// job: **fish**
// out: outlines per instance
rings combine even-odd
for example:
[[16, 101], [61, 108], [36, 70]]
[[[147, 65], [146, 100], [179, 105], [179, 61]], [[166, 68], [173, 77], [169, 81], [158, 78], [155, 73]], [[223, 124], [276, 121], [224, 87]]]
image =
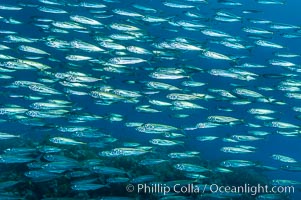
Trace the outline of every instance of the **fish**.
[[37, 9], [42, 12], [48, 13], [59, 14], [67, 14], [68, 12], [63, 9], [53, 7], [45, 6], [39, 6]]
[[245, 27], [241, 30], [247, 33], [258, 35], [267, 35], [274, 34], [272, 33], [274, 32], [263, 29], [255, 27]]
[[[135, 156], [142, 155], [147, 153], [149, 152], [142, 149], [136, 148], [116, 148], [111, 150], [112, 154], [124, 157], [125, 156]], [[102, 153], [101, 153], [101, 155], [106, 155]]]
[[203, 51], [202, 55], [205, 57], [210, 59], [221, 60], [233, 61], [234, 59], [228, 56], [217, 52], [206, 50], [204, 51]]
[[173, 109], [179, 110], [186, 109], [206, 109], [206, 108], [194, 103], [186, 101], [173, 101], [172, 104], [174, 105]]
[[259, 46], [273, 48], [279, 49], [284, 48], [283, 46], [278, 44], [263, 40], [259, 40], [255, 41], [255, 44]]
[[0, 163], [10, 164], [25, 163], [31, 162], [34, 161], [34, 158], [24, 155], [20, 154], [22, 155], [11, 155], [3, 154], [5, 155], [0, 155]]
[[158, 139], [154, 139], [150, 140], [150, 143], [155, 145], [164, 146], [169, 146], [180, 145], [184, 143], [181, 141], [170, 140]]
[[143, 159], [145, 160], [141, 160], [139, 163], [139, 165], [146, 166], [151, 166], [164, 163], [169, 161], [162, 159]]
[[223, 147], [220, 149], [222, 152], [229, 153], [239, 154], [248, 153], [252, 153], [253, 151], [243, 148], [237, 147]]
[[100, 184], [88, 183], [84, 184], [73, 184], [71, 187], [72, 190], [77, 191], [86, 191], [97, 190], [101, 188], [108, 187], [108, 186]]
[[190, 158], [195, 158], [197, 157], [197, 153], [193, 152], [172, 152], [174, 153], [170, 153], [167, 155], [171, 158], [177, 159]]
[[83, 24], [88, 25], [94, 26], [98, 26], [103, 25], [98, 21], [84, 16], [76, 15], [71, 15], [70, 18], [72, 21]]
[[205, 141], [211, 141], [219, 138], [215, 136], [199, 136], [195, 138], [197, 139], [197, 140], [202, 142]]
[[136, 184], [140, 183], [144, 183], [152, 181], [156, 179], [156, 176], [152, 175], [143, 175], [141, 176], [133, 177], [130, 181], [131, 183]]
[[225, 160], [227, 161], [223, 161], [221, 164], [221, 166], [233, 168], [247, 167], [251, 167], [257, 165], [254, 162], [246, 160]]
[[219, 124], [223, 124], [234, 123], [241, 122], [244, 120], [236, 118], [227, 116], [210, 116], [206, 119], [210, 122]]
[[232, 135], [231, 138], [237, 141], [245, 141], [243, 142], [249, 141], [253, 141], [260, 140], [263, 138], [253, 136], [245, 135]]
[[112, 64], [121, 65], [137, 64], [145, 62], [148, 62], [145, 60], [140, 58], [134, 57], [113, 57], [115, 58], [111, 58], [108, 62]]
[[[171, 0], [155, 1], [85, 0], [79, 1], [63, 0], [11, 1], [0, 3], [0, 20], [2, 24], [0, 32], [0, 162], [1, 168], [0, 199], [138, 199], [192, 199], [200, 197], [212, 199], [300, 199], [299, 182], [300, 163], [299, 146], [301, 107], [300, 54], [299, 50], [301, 33], [297, 10], [301, 6], [299, 1], [271, 0], [257, 0], [253, 2], [229, 0], [210, 1], [206, 0]], [[268, 193], [264, 194], [212, 192], [209, 186], [241, 186], [254, 183], [271, 187], [280, 187], [294, 186], [297, 190], [274, 194]], [[168, 192], [158, 190], [158, 188], [175, 189]]]
[[178, 170], [180, 171], [189, 172], [200, 173], [208, 171], [210, 171], [202, 166], [196, 165], [195, 165], [187, 163], [178, 163], [180, 164], [175, 164], [173, 167]]
[[270, 5], [271, 3], [272, 5], [279, 4], [280, 5], [286, 3], [284, 1], [280, 0], [257, 0], [257, 3], [262, 4]]
[[257, 114], [261, 115], [274, 114], [275, 112], [275, 111], [267, 109], [253, 108], [251, 109], [250, 109], [247, 111], [251, 114]]
[[82, 41], [78, 40], [75, 40], [70, 42], [70, 46], [73, 48], [83, 50], [81, 51], [92, 52], [98, 52], [105, 51], [105, 50], [95, 45]]
[[275, 185], [279, 186], [292, 185], [298, 185], [301, 183], [298, 181], [291, 180], [281, 179], [275, 179], [271, 181], [271, 184], [275, 186]]
[[278, 121], [273, 121], [265, 123], [265, 126], [272, 127], [274, 127], [282, 129], [286, 129], [299, 128], [299, 127], [300, 126], [296, 125], [290, 123]]
[[272, 159], [283, 162], [288, 163], [296, 163], [298, 162], [294, 159], [290, 157], [278, 154], [273, 154], [271, 157]]
[[15, 135], [7, 133], [0, 132], [0, 140], [4, 140], [9, 139], [18, 138], [21, 136], [19, 135]]
[[54, 137], [49, 139], [51, 143], [52, 142], [56, 144], [72, 145], [79, 145], [86, 144], [86, 143], [73, 140], [74, 139], [59, 137]]
[[98, 174], [111, 175], [116, 174], [114, 175], [121, 174], [127, 174], [127, 172], [121, 169], [116, 168], [112, 167], [102, 166], [93, 166], [91, 170], [96, 173]]
[[55, 173], [48, 172], [41, 170], [33, 170], [31, 171], [25, 172], [25, 176], [31, 179], [31, 181], [36, 182], [43, 182], [55, 179], [59, 177], [59, 175]]

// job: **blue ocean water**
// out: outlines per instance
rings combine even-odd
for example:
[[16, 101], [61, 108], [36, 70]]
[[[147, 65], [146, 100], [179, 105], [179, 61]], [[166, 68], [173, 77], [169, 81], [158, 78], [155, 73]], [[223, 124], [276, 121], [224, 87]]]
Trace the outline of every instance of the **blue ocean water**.
[[[14, 185], [0, 187], [0, 198], [31, 199], [98, 199], [105, 198], [162, 199], [167, 198], [184, 199], [270, 199], [263, 194], [239, 196], [221, 193], [192, 194], [186, 193], [162, 195], [155, 192], [126, 192], [126, 185], [131, 184], [137, 187], [132, 179], [145, 175], [156, 176], [148, 184], [167, 184], [171, 181], [182, 184], [182, 180], [196, 184], [215, 184], [231, 186], [265, 184], [273, 186], [272, 180], [286, 180], [290, 183], [279, 183], [282, 187], [294, 185], [294, 194], [277, 194], [273, 199], [300, 199], [300, 159], [299, 137], [300, 121], [297, 110], [292, 107], [300, 107], [300, 80], [299, 76], [300, 58], [300, 32], [298, 12], [300, 2], [289, 0], [285, 2], [268, 0], [264, 5], [262, 1], [235, 1], [238, 5], [231, 5], [232, 1], [140, 1], [32, 1], [23, 2], [17, 1], [1, 2], [1, 37], [0, 44], [10, 48], [1, 50], [0, 54], [14, 58], [0, 58], [1, 92], [0, 131], [14, 136], [3, 135], [1, 139], [1, 182], [16, 181]], [[247, 145], [255, 148], [253, 153], [229, 152], [220, 151], [224, 147], [237, 147], [237, 145]], [[262, 117], [269, 116], [273, 119], [259, 119], [248, 111], [255, 108], [276, 111], [269, 115], [257, 115]], [[241, 160], [251, 162], [251, 166], [243, 167], [224, 166], [220, 163], [229, 160]], [[182, 163], [205, 168], [209, 170], [201, 174], [195, 169], [176, 169], [177, 165]], [[126, 171], [126, 173], [98, 172], [97, 167], [112, 167]], [[69, 16], [80, 16], [99, 21], [102, 25], [93, 25], [91, 21], [74, 21]], [[255, 45], [260, 40], [282, 45], [283, 48]], [[163, 159], [163, 163], [144, 165], [138, 164], [146, 159]], [[77, 55], [90, 57], [82, 61], [68, 60], [67, 55]], [[235, 135], [252, 136], [258, 139], [242, 141], [233, 139]], [[188, 87], [183, 85], [184, 81], [202, 82], [204, 86]], [[221, 42], [238, 43], [244, 45], [241, 49], [225, 46]], [[135, 38], [124, 40], [113, 38], [111, 34], [123, 34]], [[238, 67], [246, 62], [266, 66], [258, 68]], [[151, 52], [145, 54], [128, 50], [131, 45]], [[183, 153], [193, 158], [171, 158], [170, 153]], [[40, 150], [46, 146], [60, 148], [60, 152], [47, 152]], [[217, 136], [215, 141], [199, 141], [199, 136]], [[49, 54], [45, 55], [32, 49], [20, 50], [21, 45], [37, 48]], [[246, 32], [245, 28], [270, 31], [268, 34]], [[65, 156], [63, 160], [46, 160], [45, 155]], [[59, 47], [46, 43], [50, 41], [66, 42], [66, 47]], [[277, 57], [275, 53], [298, 54], [294, 58]], [[270, 59], [288, 61], [289, 67], [283, 64], [271, 64]], [[67, 12], [59, 14], [52, 11], [40, 11], [44, 8], [61, 9]], [[214, 33], [231, 35], [219, 37], [203, 34], [204, 30]], [[149, 86], [150, 82], [169, 84], [164, 88]], [[226, 16], [235, 22], [219, 21], [215, 16]], [[236, 92], [237, 87], [247, 89], [252, 94], [243, 94]], [[67, 22], [82, 28], [72, 28], [54, 22]], [[209, 116], [233, 117], [223, 122]], [[125, 182], [110, 182], [110, 178], [127, 178]], [[165, 102], [167, 106], [150, 103], [150, 99]], [[198, 122], [215, 126], [211, 128], [197, 127]], [[70, 175], [71, 171], [89, 174], [77, 177]], [[189, 178], [188, 175], [205, 175], [205, 179]], [[162, 22], [149, 22], [146, 17], [159, 18]], [[271, 155], [281, 155], [288, 160], [272, 159]], [[90, 44], [102, 49], [82, 50]], [[265, 131], [268, 135], [256, 135], [249, 131]], [[62, 167], [56, 162], [70, 163], [76, 166]], [[229, 169], [231, 173], [218, 172], [217, 167]], [[49, 103], [41, 107], [33, 106], [36, 102]], [[21, 41], [12, 37], [19, 36], [32, 41]], [[283, 170], [284, 166], [296, 167], [296, 170]], [[279, 23], [287, 28], [270, 28]], [[77, 47], [74, 41], [84, 42], [82, 47]], [[235, 105], [234, 100], [247, 102], [241, 105]], [[226, 97], [221, 91], [230, 93], [235, 97]], [[155, 144], [152, 139], [159, 139], [164, 144]], [[135, 26], [139, 29], [120, 31], [120, 27], [128, 30]], [[173, 99], [167, 96], [174, 93], [179, 95]], [[287, 38], [284, 34], [295, 34], [293, 38]], [[59, 136], [63, 141], [50, 140]], [[41, 69], [38, 63], [49, 66]], [[162, 76], [156, 77], [151, 74], [156, 72]], [[174, 116], [185, 113], [185, 118]], [[122, 45], [121, 50], [111, 46]], [[262, 95], [257, 98], [252, 91]], [[91, 164], [87, 164], [90, 159], [96, 159]], [[86, 183], [96, 184], [96, 189]], [[75, 189], [81, 185], [89, 188]], [[93, 96], [92, 91], [97, 91], [97, 97]], [[134, 63], [135, 59], [143, 59], [138, 63]], [[194, 108], [197, 104], [205, 109]], [[214, 75], [212, 69], [220, 73]], [[247, 149], [238, 147], [241, 152]], [[155, 126], [149, 130], [147, 125]], [[34, 176], [28, 173], [38, 172]], [[130, 126], [134, 121], [138, 124]], [[170, 86], [179, 88], [173, 90]], [[251, 20], [262, 21], [256, 23]], [[185, 96], [185, 100], [179, 98]]]

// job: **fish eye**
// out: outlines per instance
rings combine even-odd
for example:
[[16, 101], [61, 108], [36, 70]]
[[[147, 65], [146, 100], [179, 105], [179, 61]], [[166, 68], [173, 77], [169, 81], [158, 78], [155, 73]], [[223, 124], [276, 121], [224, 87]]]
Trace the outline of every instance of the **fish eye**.
[[38, 115], [36, 111], [28, 111], [27, 114], [28, 115], [32, 117], [36, 117]]
[[55, 76], [57, 78], [63, 78], [63, 74], [61, 73], [56, 73]]
[[137, 127], [136, 130], [140, 132], [142, 132], [146, 131], [146, 128], [141, 126], [139, 127]]
[[14, 65], [13, 64], [13, 63], [9, 61], [7, 62], [6, 62], [5, 66], [9, 67]]
[[211, 71], [210, 71], [212, 75], [217, 75], [218, 74], [217, 70], [212, 69]]
[[0, 109], [0, 114], [3, 115], [1, 114], [6, 114], [8, 112], [4, 109]]
[[122, 93], [118, 90], [114, 90], [114, 92], [116, 95], [120, 95]]
[[203, 123], [198, 123], [196, 127], [199, 128], [205, 128], [205, 124]]
[[154, 129], [154, 125], [150, 124], [146, 124], [143, 126], [147, 129]]
[[184, 168], [184, 166], [180, 164], [177, 164], [176, 166], [179, 170], [183, 170]]
[[229, 151], [229, 148], [228, 147], [224, 147], [223, 146], [222, 151]]
[[71, 82], [75, 82], [76, 81], [76, 77], [74, 76], [70, 76], [66, 78], [67, 80]]
[[148, 82], [147, 84], [148, 86], [152, 86], [152, 87], [156, 85], [154, 82]]
[[231, 166], [230, 165], [228, 162], [224, 161], [222, 163], [223, 166], [227, 167]]
[[232, 137], [235, 139], [241, 139], [241, 136], [235, 135]]
[[167, 137], [171, 137], [171, 134], [169, 133], [164, 133], [164, 136]]
[[37, 85], [31, 85], [30, 84], [29, 89], [34, 90], [38, 90], [39, 88], [39, 86]]
[[38, 103], [33, 103], [32, 106], [34, 108], [40, 108], [42, 106]]
[[180, 101], [175, 101], [173, 102], [175, 106], [181, 106], [182, 102]]
[[122, 150], [118, 149], [115, 149], [111, 152], [114, 154], [118, 155], [122, 153]]
[[276, 121], [272, 122], [271, 123], [271, 124], [273, 127], [277, 127], [278, 126], [278, 122], [274, 122]]
[[168, 95], [168, 99], [169, 98], [173, 100], [177, 99], [177, 96], [173, 94], [169, 94], [171, 95]]
[[53, 143], [54, 142], [58, 142], [59, 140], [56, 138], [52, 138]]
[[157, 72], [153, 72], [152, 75], [154, 77], [159, 77], [159, 74]]
[[21, 81], [16, 81], [12, 84], [16, 85], [20, 85], [21, 83]]
[[98, 96], [97, 92], [93, 91], [90, 92], [90, 96], [91, 96], [95, 98], [99, 97]]

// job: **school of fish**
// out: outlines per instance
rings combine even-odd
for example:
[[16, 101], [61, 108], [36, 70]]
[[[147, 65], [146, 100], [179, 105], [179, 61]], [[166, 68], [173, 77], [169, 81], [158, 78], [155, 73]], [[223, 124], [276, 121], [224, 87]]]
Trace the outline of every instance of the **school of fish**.
[[[285, 8], [286, 0], [252, 0], [250, 4], [241, 0], [164, 0], [160, 1], [84, 0], [12, 0], [0, 2], [0, 165], [0, 199], [64, 200], [77, 199], [129, 200], [134, 199], [255, 199], [259, 200], [274, 199], [291, 199], [291, 194], [277, 193], [265, 193], [254, 195], [238, 193], [212, 193], [208, 191], [199, 194], [171, 193], [140, 194], [126, 191], [126, 186], [141, 184], [184, 185], [193, 184], [203, 188], [205, 184], [216, 184], [241, 185], [247, 183], [274, 186], [295, 186], [295, 193], [300, 192], [301, 182], [298, 178], [269, 178], [264, 173], [278, 172], [291, 174], [301, 172], [301, 159], [299, 146], [283, 152], [281, 146], [274, 147], [271, 137], [280, 137], [284, 143], [292, 138], [300, 140], [301, 98], [300, 53], [291, 46], [301, 38], [301, 24], [290, 24], [289, 20], [278, 22], [262, 14], [271, 9]], [[262, 146], [278, 149], [267, 155]], [[205, 157], [211, 153], [216, 155], [211, 158]]]

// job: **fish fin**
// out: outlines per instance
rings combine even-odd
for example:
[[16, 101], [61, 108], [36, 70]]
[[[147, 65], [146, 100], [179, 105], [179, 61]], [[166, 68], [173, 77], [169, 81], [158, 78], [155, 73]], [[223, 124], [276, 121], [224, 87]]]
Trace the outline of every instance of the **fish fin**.
[[130, 172], [126, 172], [126, 174], [129, 178], [133, 178], [132, 174]]
[[182, 129], [186, 131], [187, 129], [189, 131], [199, 129], [195, 126], [191, 126], [193, 127], [186, 127]]
[[256, 167], [258, 167], [262, 166], [262, 162], [258, 161], [256, 161], [254, 162]]
[[240, 60], [240, 57], [232, 56], [230, 56], [231, 60], [231, 62], [235, 64], [236, 65], [238, 65]]
[[37, 156], [34, 160], [38, 162], [42, 162], [41, 159], [44, 155], [42, 152], [41, 154]]

